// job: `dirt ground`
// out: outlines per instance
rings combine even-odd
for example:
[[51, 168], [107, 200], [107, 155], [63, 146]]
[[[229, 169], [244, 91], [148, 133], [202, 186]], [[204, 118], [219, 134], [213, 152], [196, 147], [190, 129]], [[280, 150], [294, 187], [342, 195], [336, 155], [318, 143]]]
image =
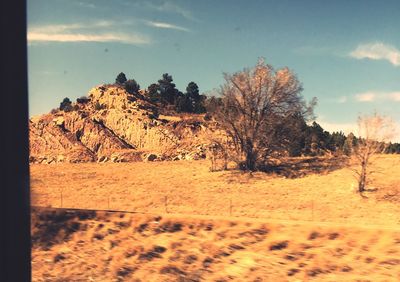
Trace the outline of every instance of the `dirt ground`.
[[[253, 217], [272, 219], [315, 221], [324, 221], [353, 224], [400, 225], [400, 155], [386, 155], [377, 160], [371, 180], [370, 188], [378, 188], [376, 192], [365, 193], [368, 198], [360, 197], [356, 191], [357, 187], [353, 172], [348, 168], [339, 166], [344, 162], [339, 161], [335, 164], [329, 163], [322, 165], [315, 161], [309, 163], [300, 158], [289, 172], [287, 167], [268, 174], [259, 172], [251, 174], [233, 170], [229, 171], [209, 172], [209, 161], [144, 162], [130, 163], [111, 163], [107, 164], [97, 163], [38, 165], [31, 165], [31, 189], [32, 205], [50, 207], [101, 209], [158, 213], [191, 214], [220, 216]], [[303, 177], [290, 178], [294, 175]]]

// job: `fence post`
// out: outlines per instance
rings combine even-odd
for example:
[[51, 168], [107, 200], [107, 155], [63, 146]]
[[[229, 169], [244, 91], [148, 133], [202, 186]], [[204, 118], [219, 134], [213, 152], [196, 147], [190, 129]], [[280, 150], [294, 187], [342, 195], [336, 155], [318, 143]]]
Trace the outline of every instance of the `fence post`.
[[165, 213], [168, 213], [167, 205], [167, 201], [168, 199], [166, 195], [164, 199], [165, 209]]
[[314, 198], [312, 201], [312, 221], [314, 221]]

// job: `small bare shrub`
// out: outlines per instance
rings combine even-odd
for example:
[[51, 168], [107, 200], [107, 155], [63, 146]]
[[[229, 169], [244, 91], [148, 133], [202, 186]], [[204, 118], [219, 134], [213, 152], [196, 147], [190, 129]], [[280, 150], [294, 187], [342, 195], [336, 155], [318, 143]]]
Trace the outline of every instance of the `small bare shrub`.
[[358, 121], [358, 132], [360, 136], [354, 144], [352, 142], [351, 153], [352, 164], [358, 166], [353, 170], [358, 182], [358, 191], [361, 195], [366, 189], [370, 175], [374, 172], [369, 168], [375, 161], [379, 154], [383, 153], [388, 145], [388, 142], [394, 137], [395, 131], [395, 127], [394, 122], [389, 118], [375, 113], [372, 115], [359, 116]]
[[[227, 170], [228, 160], [228, 154], [226, 146], [222, 143], [216, 142], [214, 142], [208, 146], [208, 158], [210, 159], [211, 163], [210, 171]], [[220, 169], [219, 167], [219, 163], [222, 159], [222, 165]]]

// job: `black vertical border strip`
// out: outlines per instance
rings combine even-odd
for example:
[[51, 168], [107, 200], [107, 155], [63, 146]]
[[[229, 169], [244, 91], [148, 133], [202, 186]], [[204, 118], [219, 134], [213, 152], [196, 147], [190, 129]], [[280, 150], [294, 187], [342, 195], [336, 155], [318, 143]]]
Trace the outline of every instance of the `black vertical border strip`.
[[28, 129], [28, 86], [27, 63], [27, 9], [27, 4], [25, 0], [1, 1], [1, 14], [0, 18], [1, 34], [0, 52], [1, 56], [0, 67], [1, 88], [0, 112], [1, 130], [0, 137], [1, 161], [2, 165], [1, 172], [1, 215], [2, 221], [0, 234], [1, 250], [1, 266], [2, 270], [0, 281], [14, 282], [25, 281], [31, 281], [31, 254], [30, 231], [30, 207], [29, 184], [29, 152]]

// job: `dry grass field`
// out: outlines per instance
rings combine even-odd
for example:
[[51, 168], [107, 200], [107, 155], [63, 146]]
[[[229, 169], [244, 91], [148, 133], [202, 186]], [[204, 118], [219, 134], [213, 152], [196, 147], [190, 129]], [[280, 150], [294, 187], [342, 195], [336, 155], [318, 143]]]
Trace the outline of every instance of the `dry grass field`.
[[357, 281], [361, 282], [400, 281], [400, 230], [378, 229], [310, 224], [273, 223], [258, 219], [251, 220], [197, 217], [161, 216], [99, 212], [71, 212], [34, 209], [32, 221], [33, 247], [32, 257], [33, 281], [140, 281], [144, 282], [173, 281], [317, 281]]
[[[101, 164], [97, 163], [42, 165], [31, 165], [32, 205], [45, 207], [32, 209], [32, 259], [33, 281], [272, 281], [400, 281], [400, 156], [382, 156], [375, 164], [371, 187], [379, 190], [365, 194], [368, 198], [360, 197], [356, 192], [356, 182], [350, 169], [341, 166], [341, 162], [293, 160], [289, 166], [281, 167], [272, 173], [245, 173], [233, 170], [210, 172], [208, 161], [190, 161]], [[53, 210], [60, 206], [64, 208], [103, 209], [133, 211], [137, 213]]]
[[[385, 225], [400, 224], [400, 156], [390, 155], [381, 157], [374, 167], [375, 173], [372, 177], [371, 187], [379, 188], [377, 192], [367, 193], [368, 198], [361, 198], [356, 191], [356, 182], [351, 169], [338, 167], [330, 163], [317, 169], [311, 168], [313, 164], [305, 163], [301, 167], [307, 175], [297, 178], [290, 178], [274, 173], [268, 174], [260, 172], [251, 174], [233, 170], [229, 171], [209, 172], [209, 161], [144, 162], [130, 163], [96, 163], [41, 165], [31, 165], [31, 178], [32, 206], [95, 209], [106, 209], [156, 213], [193, 214], [223, 216], [261, 217], [271, 219], [328, 221], [332, 222]], [[301, 173], [301, 168], [295, 168], [293, 173]]]

